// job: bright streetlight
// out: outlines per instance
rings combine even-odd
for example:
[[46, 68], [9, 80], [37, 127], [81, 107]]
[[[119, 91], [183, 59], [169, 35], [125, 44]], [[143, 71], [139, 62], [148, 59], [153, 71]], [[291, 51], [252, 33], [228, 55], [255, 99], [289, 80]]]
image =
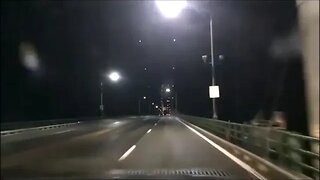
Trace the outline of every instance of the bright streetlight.
[[146, 99], [146, 96], [143, 96], [143, 99]]
[[158, 106], [156, 104], [155, 108], [158, 109]]
[[171, 90], [170, 88], [166, 88], [165, 91], [166, 92], [168, 93], [172, 91]]
[[168, 18], [173, 18], [177, 17], [180, 13], [187, 5], [187, 1], [185, 0], [174, 1], [172, 0], [157, 0], [156, 3], [156, 4], [163, 15]]
[[[100, 87], [100, 108], [101, 116], [105, 115], [104, 114], [104, 110], [103, 95], [103, 83], [101, 80]], [[106, 76], [112, 81], [110, 82], [115, 82], [119, 81], [121, 77], [119, 73], [115, 71], [112, 72]]]
[[152, 104], [153, 105], [154, 105], [153, 101]]
[[108, 76], [111, 81], [116, 82], [120, 79], [120, 76], [118, 72], [111, 72]]

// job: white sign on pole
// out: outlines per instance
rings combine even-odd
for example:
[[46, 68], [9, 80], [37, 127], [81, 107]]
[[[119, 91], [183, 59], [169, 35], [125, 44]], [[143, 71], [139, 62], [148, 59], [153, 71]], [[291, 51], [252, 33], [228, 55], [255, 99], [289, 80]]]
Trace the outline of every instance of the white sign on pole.
[[209, 86], [209, 97], [212, 98], [219, 98], [220, 97], [219, 92], [219, 86]]

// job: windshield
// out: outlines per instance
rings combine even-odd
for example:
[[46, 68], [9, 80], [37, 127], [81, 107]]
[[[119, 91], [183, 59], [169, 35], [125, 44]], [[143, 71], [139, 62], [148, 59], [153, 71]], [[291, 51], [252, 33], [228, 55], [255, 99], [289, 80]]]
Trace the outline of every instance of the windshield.
[[319, 178], [319, 150], [319, 102], [319, 27], [319, 1], [223, 1], [159, 0], [137, 1], [133, 0], [109, 1], [57, 1], [36, 0], [32, 1], [1, 1], [1, 177], [6, 178], [145, 178], [149, 179], [167, 177], [171, 179], [198, 178], [221, 179], [258, 179]]

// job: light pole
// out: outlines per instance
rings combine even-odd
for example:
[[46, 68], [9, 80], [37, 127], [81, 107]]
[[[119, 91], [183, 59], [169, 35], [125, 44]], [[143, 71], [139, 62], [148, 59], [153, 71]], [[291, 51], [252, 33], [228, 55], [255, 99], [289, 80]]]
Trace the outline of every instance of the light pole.
[[[213, 45], [213, 23], [211, 15], [210, 18], [210, 37], [211, 59], [211, 63], [212, 79], [212, 86], [215, 86], [215, 80], [214, 76], [215, 72], [214, 66], [214, 62]], [[213, 110], [213, 118], [216, 119], [218, 118], [217, 115], [215, 100], [215, 98], [212, 98]]]
[[[100, 85], [100, 115], [103, 116], [104, 116], [104, 109], [103, 94], [103, 83], [101, 80]], [[112, 71], [114, 72], [112, 72], [107, 76], [111, 82], [118, 82], [120, 79], [121, 78], [118, 72]]]
[[[167, 99], [165, 102], [166, 104], [166, 108], [165, 106], [166, 112], [171, 113], [171, 110], [168, 106], [168, 100], [170, 103], [170, 107], [172, 107], [172, 97], [169, 96], [171, 95], [167, 95], [170, 97], [168, 97], [170, 100]], [[167, 94], [172, 94], [172, 91], [170, 87], [166, 87], [168, 88], [165, 88], [165, 93]]]
[[178, 98], [177, 91], [175, 91], [175, 98], [174, 96], [175, 104], [175, 113], [178, 113]]
[[[173, 18], [177, 17], [184, 8], [187, 7], [187, 3], [185, 0], [177, 1], [161, 0], [157, 0], [156, 3], [159, 9], [165, 17], [169, 18]], [[213, 22], [211, 14], [210, 17], [210, 22], [209, 20], [210, 26], [210, 39], [211, 61], [212, 81], [212, 86], [216, 85], [215, 84], [214, 71], [214, 63], [213, 44]], [[216, 99], [212, 98], [213, 108], [213, 118], [216, 119], [217, 119], [217, 114], [215, 100]]]
[[[140, 116], [141, 113], [141, 98], [139, 98], [138, 101], [138, 110]], [[145, 96], [143, 96], [143, 100], [146, 100], [148, 98]]]

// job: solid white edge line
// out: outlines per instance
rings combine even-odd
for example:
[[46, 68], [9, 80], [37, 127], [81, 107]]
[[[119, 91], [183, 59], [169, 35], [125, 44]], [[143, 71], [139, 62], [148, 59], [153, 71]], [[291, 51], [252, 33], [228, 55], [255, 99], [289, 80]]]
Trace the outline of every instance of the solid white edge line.
[[266, 178], [259, 173], [247, 164], [242, 161], [230, 153], [226, 150], [224, 149], [220, 146], [215, 143], [205, 136], [203, 135], [199, 132], [194, 129], [183, 122], [181, 120], [177, 119], [180, 122], [193, 132], [202, 138], [206, 141], [211, 145], [217, 149], [228, 157], [239, 165], [250, 173], [257, 177], [258, 178], [262, 180], [267, 180], [267, 178]]
[[151, 132], [152, 129], [150, 129], [146, 132], [147, 134]]
[[124, 153], [118, 160], [119, 161], [121, 161], [125, 159], [136, 147], [136, 145], [134, 145]]

